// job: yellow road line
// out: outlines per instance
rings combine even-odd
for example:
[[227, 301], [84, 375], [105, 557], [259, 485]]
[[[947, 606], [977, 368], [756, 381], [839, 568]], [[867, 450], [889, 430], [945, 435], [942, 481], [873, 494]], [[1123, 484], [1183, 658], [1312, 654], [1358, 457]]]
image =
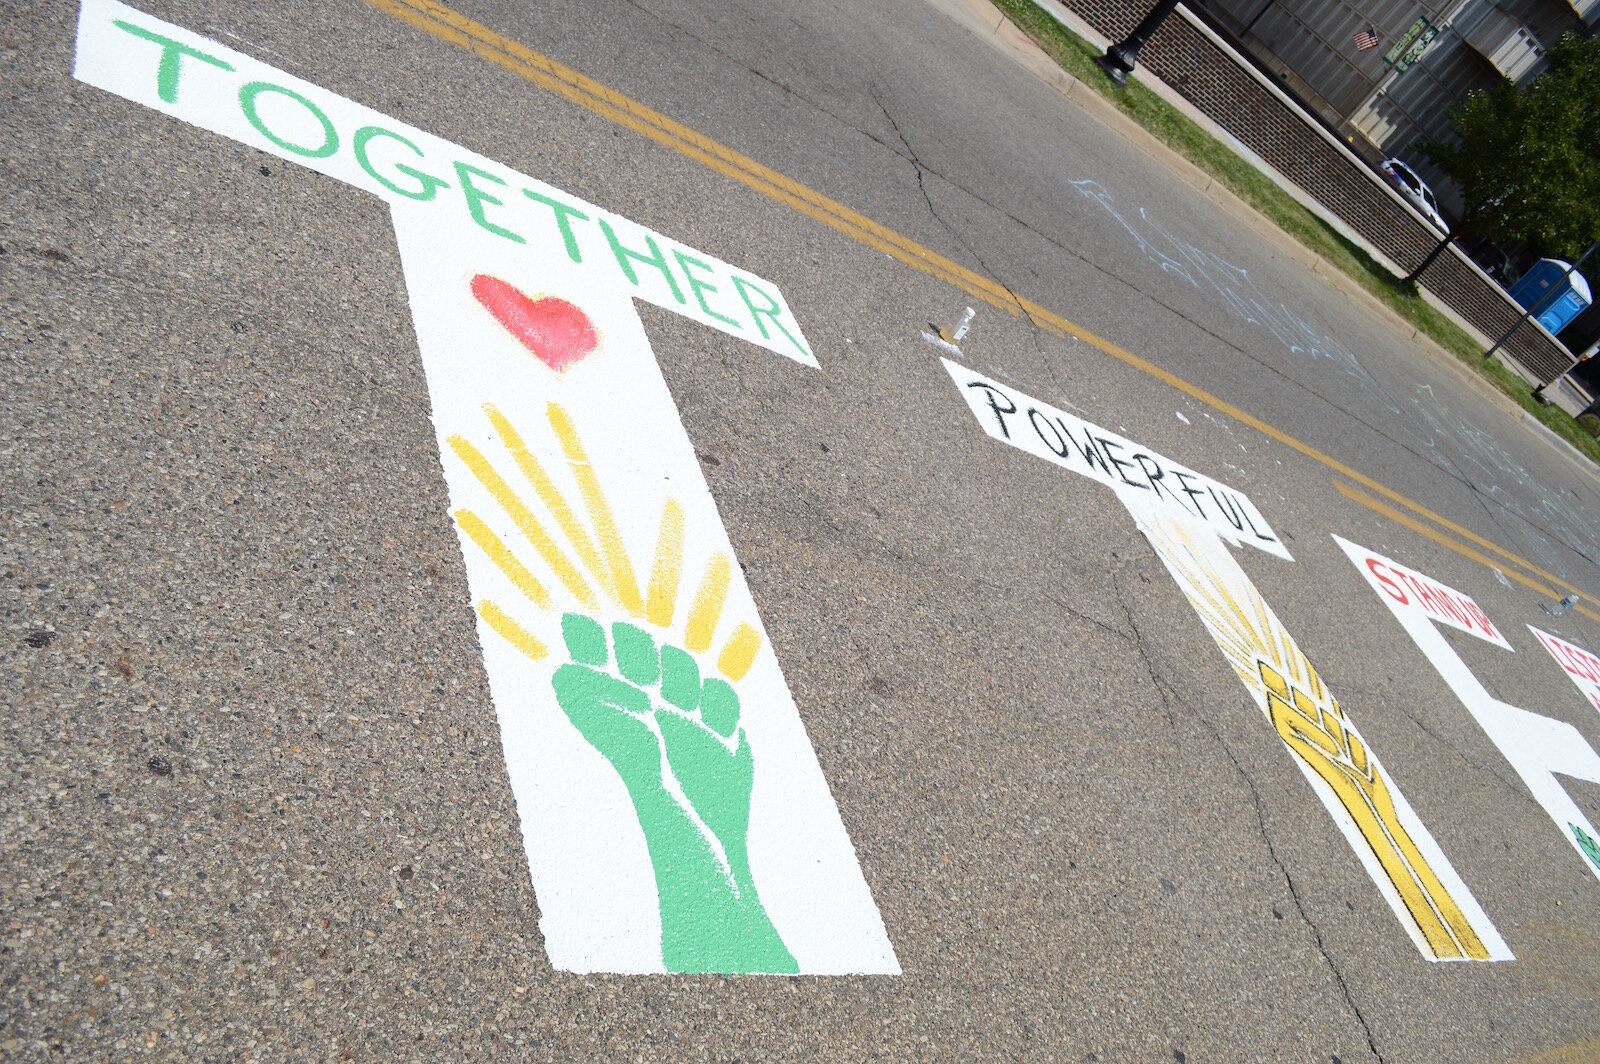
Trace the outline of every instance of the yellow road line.
[[1579, 589], [1224, 400], [1024, 297], [742, 154], [731, 149], [602, 84], [432, 0], [364, 0], [369, 4], [433, 36], [469, 51], [572, 102], [635, 131], [844, 234], [1013, 315], [1025, 316], [1035, 325], [1059, 336], [1075, 338], [1203, 403], [1515, 565], [1571, 592]]
[[[1346, 497], [1363, 505], [1377, 513], [1473, 561], [1505, 573], [1509, 578], [1553, 599], [1561, 599], [1561, 593], [1514, 570], [1499, 569], [1489, 557], [1446, 536], [1442, 533], [1372, 498], [1334, 478], [1332, 482], [1335, 488]], [[1600, 614], [1580, 604], [1575, 607], [1576, 611], [1600, 622]]]
[[1014, 314], [1023, 313], [1018, 300], [1001, 285], [943, 257], [831, 199], [519, 43], [430, 0], [367, 0], [371, 5], [437, 37], [449, 41], [564, 98], [650, 138], [852, 237]]

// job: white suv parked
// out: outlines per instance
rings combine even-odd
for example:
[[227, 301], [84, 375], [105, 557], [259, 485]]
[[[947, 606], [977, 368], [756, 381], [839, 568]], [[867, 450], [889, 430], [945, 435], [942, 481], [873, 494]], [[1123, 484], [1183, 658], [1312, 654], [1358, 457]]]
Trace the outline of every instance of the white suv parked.
[[1396, 158], [1386, 158], [1379, 165], [1380, 169], [1391, 181], [1400, 193], [1435, 226], [1447, 234], [1450, 228], [1444, 219], [1430, 188], [1407, 164]]

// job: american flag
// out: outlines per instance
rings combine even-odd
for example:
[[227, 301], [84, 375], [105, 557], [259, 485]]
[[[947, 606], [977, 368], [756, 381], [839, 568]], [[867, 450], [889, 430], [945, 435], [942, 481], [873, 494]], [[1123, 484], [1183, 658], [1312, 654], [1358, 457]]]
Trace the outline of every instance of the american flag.
[[1354, 34], [1352, 39], [1359, 51], [1364, 51], [1376, 48], [1379, 44], [1379, 37], [1371, 26]]

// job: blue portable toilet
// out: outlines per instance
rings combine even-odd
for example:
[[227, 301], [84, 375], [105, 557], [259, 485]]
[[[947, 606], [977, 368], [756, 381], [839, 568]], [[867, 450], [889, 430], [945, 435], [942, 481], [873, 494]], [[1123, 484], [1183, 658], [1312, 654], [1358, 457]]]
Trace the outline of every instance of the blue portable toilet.
[[1520, 306], [1536, 312], [1537, 320], [1552, 334], [1556, 334], [1593, 302], [1590, 286], [1584, 277], [1575, 271], [1567, 275], [1570, 264], [1560, 260], [1543, 258], [1526, 272], [1509, 293]]

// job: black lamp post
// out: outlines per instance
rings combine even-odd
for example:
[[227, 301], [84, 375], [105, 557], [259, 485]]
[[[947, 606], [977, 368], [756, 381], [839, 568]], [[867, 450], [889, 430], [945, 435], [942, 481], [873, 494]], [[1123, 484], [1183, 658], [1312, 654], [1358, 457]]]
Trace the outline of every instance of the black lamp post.
[[1160, 0], [1125, 40], [1108, 47], [1104, 55], [1096, 60], [1108, 77], [1121, 88], [1126, 86], [1127, 76], [1135, 67], [1139, 50], [1161, 23], [1177, 6], [1178, 0]]

